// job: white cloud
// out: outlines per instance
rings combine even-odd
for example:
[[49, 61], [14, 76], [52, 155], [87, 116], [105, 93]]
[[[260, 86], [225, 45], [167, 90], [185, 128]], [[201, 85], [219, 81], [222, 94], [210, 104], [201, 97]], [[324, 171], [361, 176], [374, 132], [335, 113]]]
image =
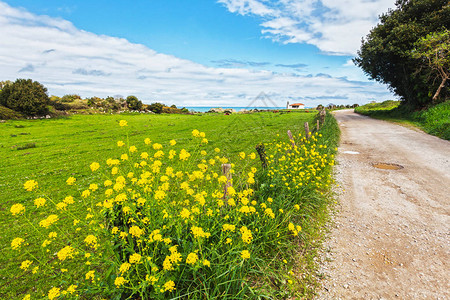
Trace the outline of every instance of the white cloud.
[[379, 15], [394, 7], [394, 0], [282, 0], [278, 1], [258, 0], [218, 0], [218, 2], [224, 4], [230, 12], [246, 15], [251, 14], [262, 17], [262, 33], [271, 39], [285, 43], [308, 43], [316, 46], [325, 53], [340, 55], [355, 55], [362, 38], [376, 25]]
[[[320, 103], [359, 103], [375, 99], [383, 100], [391, 96], [384, 87], [377, 84], [327, 76], [322, 76], [276, 73], [269, 71], [257, 71], [241, 68], [212, 68], [172, 56], [158, 53], [142, 45], [131, 43], [125, 39], [95, 34], [78, 29], [71, 23], [62, 19], [36, 15], [0, 2], [0, 65], [2, 80], [21, 78], [31, 78], [42, 83], [49, 89], [49, 93], [61, 96], [70, 93], [78, 93], [83, 97], [133, 94], [148, 103], [155, 101], [184, 106], [246, 106], [262, 91], [269, 95], [278, 105], [283, 106], [287, 100], [300, 100], [308, 106], [314, 106]], [[240, 1], [245, 4], [243, 8], [235, 7], [239, 12], [256, 11], [260, 14], [274, 14], [273, 10], [256, 1]]]

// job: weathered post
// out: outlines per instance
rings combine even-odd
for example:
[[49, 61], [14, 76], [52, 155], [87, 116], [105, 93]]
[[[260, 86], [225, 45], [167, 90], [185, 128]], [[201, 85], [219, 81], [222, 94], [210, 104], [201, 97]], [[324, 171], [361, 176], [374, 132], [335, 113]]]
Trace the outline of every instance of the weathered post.
[[255, 147], [260, 157], [260, 158], [262, 165], [263, 168], [267, 168], [267, 159], [265, 151], [265, 148], [263, 144], [261, 143]]
[[231, 179], [232, 179], [232, 175], [230, 171], [231, 169], [231, 164], [222, 164], [222, 174], [227, 178], [227, 182], [225, 183], [224, 184], [224, 200], [227, 196], [229, 187], [232, 186]]
[[326, 113], [325, 109], [323, 107], [322, 111], [321, 109], [319, 113], [320, 119], [320, 123], [323, 124], [324, 124]]
[[310, 135], [309, 126], [308, 122], [305, 122], [304, 125], [305, 131], [305, 135], [306, 139], [309, 139]]
[[295, 144], [293, 136], [290, 130], [288, 130], [287, 133], [288, 136], [292, 145], [292, 147], [295, 147]]
[[317, 133], [319, 131], [320, 127], [320, 122], [318, 118], [316, 127], [317, 129]]

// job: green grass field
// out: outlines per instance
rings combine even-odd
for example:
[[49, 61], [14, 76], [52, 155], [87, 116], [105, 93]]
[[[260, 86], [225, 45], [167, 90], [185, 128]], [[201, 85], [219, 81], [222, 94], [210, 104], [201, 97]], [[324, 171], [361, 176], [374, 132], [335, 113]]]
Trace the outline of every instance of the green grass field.
[[[302, 132], [304, 122], [313, 120], [315, 114], [302, 112], [282, 113], [261, 113], [242, 115], [235, 114], [230, 116], [209, 114], [195, 115], [148, 115], [138, 114], [116, 115], [76, 115], [66, 118], [43, 120], [13, 120], [0, 124], [0, 193], [1, 197], [0, 206], [1, 229], [0, 244], [2, 249], [9, 248], [12, 239], [22, 234], [26, 225], [19, 222], [9, 211], [12, 204], [19, 203], [30, 205], [35, 197], [26, 193], [23, 188], [23, 182], [33, 179], [39, 182], [39, 186], [53, 199], [63, 199], [70, 189], [64, 184], [68, 177], [73, 176], [77, 178], [77, 183], [87, 185], [93, 178], [88, 165], [94, 161], [104, 162], [107, 158], [117, 155], [116, 142], [120, 140], [127, 140], [118, 124], [119, 120], [128, 120], [129, 144], [138, 144], [148, 137], [154, 142], [165, 144], [171, 139], [175, 139], [178, 146], [191, 150], [186, 146], [192, 138], [191, 131], [196, 128], [207, 133], [208, 141], [207, 149], [221, 148], [223, 156], [235, 157], [240, 151], [251, 152], [257, 143], [278, 140], [287, 140], [286, 130], [290, 129], [295, 134]], [[22, 280], [23, 271], [19, 269], [21, 260], [11, 256], [10, 252], [3, 251], [7, 254], [0, 257], [0, 297], [6, 299], [19, 299], [31, 291], [37, 291], [43, 294], [58, 280], [57, 276], [50, 278], [34, 277], [32, 282]], [[336, 145], [338, 135], [334, 132], [323, 142]], [[43, 210], [33, 216], [37, 221], [49, 213]], [[30, 247], [40, 248], [38, 244]], [[77, 272], [75, 268], [68, 272]]]

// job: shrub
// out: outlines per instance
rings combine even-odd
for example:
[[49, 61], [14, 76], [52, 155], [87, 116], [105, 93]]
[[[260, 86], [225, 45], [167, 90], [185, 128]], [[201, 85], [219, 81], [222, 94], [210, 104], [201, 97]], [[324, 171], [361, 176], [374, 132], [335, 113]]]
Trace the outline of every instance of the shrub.
[[47, 89], [43, 85], [36, 81], [33, 82], [31, 79], [18, 79], [13, 83], [5, 86], [0, 93], [0, 104], [15, 111], [28, 115], [43, 115], [47, 113], [47, 106], [49, 103], [49, 98], [47, 94]]
[[18, 119], [23, 117], [22, 113], [21, 115], [20, 113], [8, 108], [1, 105], [0, 106], [0, 119], [3, 120], [14, 119]]
[[126, 97], [126, 102], [130, 110], [141, 110], [143, 105], [143, 103], [135, 96], [131, 96], [133, 95]]

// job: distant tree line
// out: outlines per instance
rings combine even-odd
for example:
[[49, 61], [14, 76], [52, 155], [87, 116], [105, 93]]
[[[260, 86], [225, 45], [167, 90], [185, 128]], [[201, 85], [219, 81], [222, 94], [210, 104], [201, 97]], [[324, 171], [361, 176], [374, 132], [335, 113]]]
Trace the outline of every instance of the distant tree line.
[[353, 60], [370, 78], [388, 85], [391, 90], [401, 98], [403, 104], [415, 108], [419, 108], [448, 100], [450, 95], [449, 81], [450, 57], [450, 36], [449, 32], [450, 20], [450, 5], [448, 0], [396, 0], [396, 8], [380, 16], [380, 23], [374, 27], [363, 41], [357, 57]]
[[92, 97], [84, 99], [76, 94], [68, 94], [61, 97], [55, 96], [49, 97], [46, 88], [38, 82], [30, 79], [18, 79], [14, 82], [8, 81], [0, 81], [0, 119], [12, 118], [22, 116], [41, 116], [49, 114], [58, 114], [58, 112], [91, 111], [105, 112], [136, 111], [152, 112], [157, 114], [164, 113], [189, 113], [187, 108], [178, 109], [175, 105], [169, 106], [158, 102], [147, 105], [132, 94], [124, 99], [120, 96], [113, 97], [109, 96], [105, 98], [96, 97]]

